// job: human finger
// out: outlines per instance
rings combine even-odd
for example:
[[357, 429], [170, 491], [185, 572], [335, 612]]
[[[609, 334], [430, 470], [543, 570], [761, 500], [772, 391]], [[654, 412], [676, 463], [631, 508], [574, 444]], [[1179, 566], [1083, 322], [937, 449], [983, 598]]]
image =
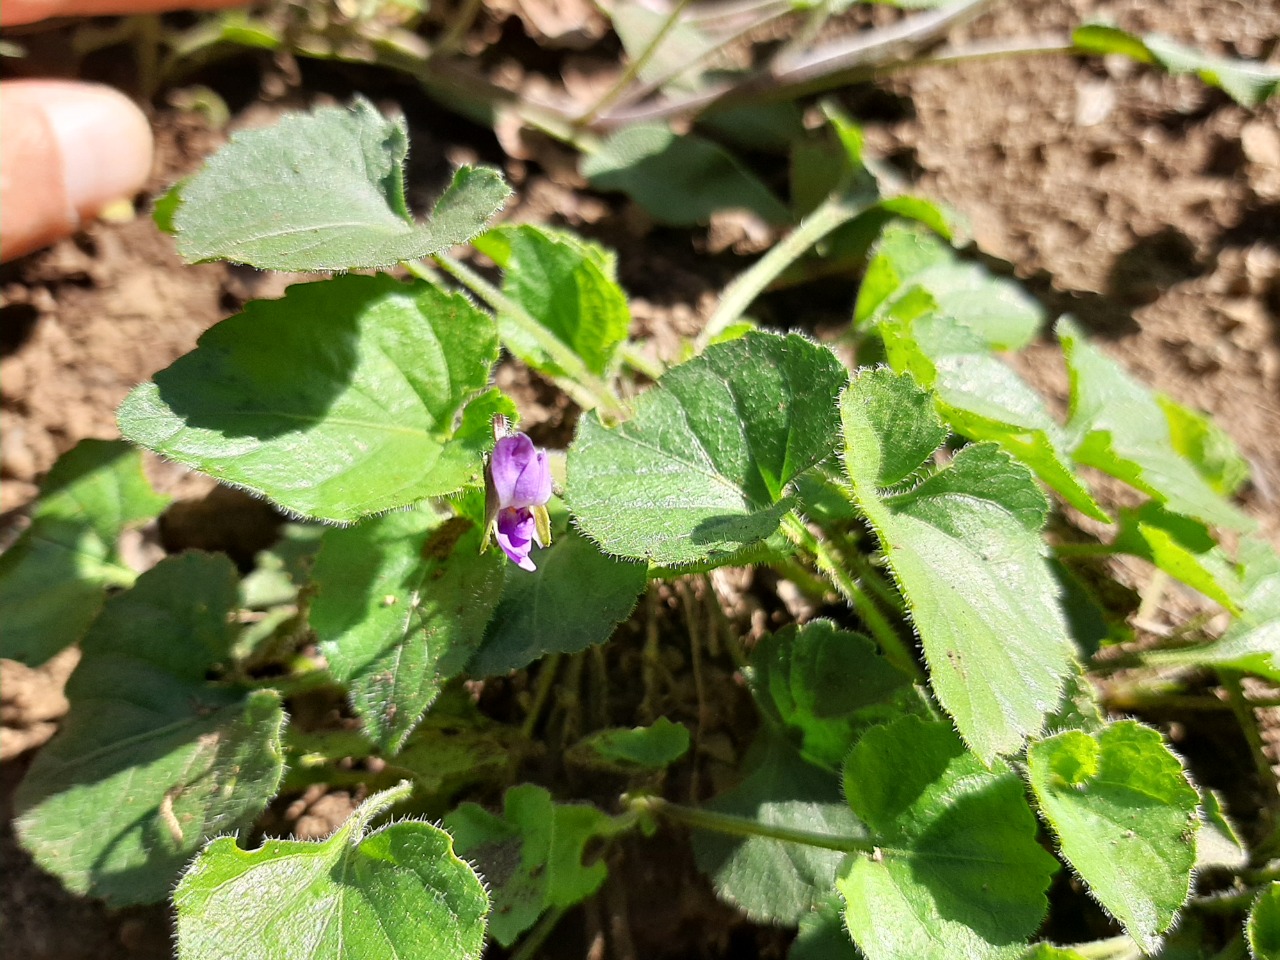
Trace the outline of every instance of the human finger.
[[0, 121], [5, 129], [0, 141], [0, 260], [9, 260], [66, 236], [113, 201], [134, 195], [144, 184], [150, 172], [153, 142], [149, 124], [139, 108], [121, 93], [101, 85], [64, 81], [25, 80], [0, 83]]
[[57, 16], [92, 16], [118, 14], [150, 13], [181, 9], [210, 9], [238, 5], [245, 0], [5, 0], [0, 5], [0, 24], [8, 26], [24, 24]]

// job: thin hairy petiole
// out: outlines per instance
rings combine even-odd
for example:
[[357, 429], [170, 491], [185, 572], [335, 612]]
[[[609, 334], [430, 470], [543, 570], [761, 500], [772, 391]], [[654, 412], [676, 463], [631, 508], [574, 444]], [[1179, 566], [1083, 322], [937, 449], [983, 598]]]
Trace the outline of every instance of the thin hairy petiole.
[[628, 798], [628, 803], [631, 810], [675, 821], [691, 827], [734, 836], [768, 838], [807, 846], [846, 852], [875, 853], [883, 847], [872, 838], [864, 837], [838, 836], [766, 823], [754, 819], [673, 803], [660, 797], [647, 795]]

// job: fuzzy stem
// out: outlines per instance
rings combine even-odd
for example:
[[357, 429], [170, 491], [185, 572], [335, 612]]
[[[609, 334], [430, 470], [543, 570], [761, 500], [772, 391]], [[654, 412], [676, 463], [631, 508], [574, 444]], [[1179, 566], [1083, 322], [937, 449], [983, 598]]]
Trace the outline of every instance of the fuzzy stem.
[[627, 90], [629, 86], [656, 53], [671, 32], [680, 21], [682, 13], [692, 0], [678, 0], [656, 33], [641, 53], [629, 62], [621, 74], [610, 87], [577, 121], [577, 125], [586, 126], [593, 122], [597, 116], [616, 102]]
[[856, 611], [879, 644], [886, 658], [918, 681], [924, 681], [923, 673], [911, 652], [881, 611], [855, 580], [848, 575], [827, 544], [817, 538], [793, 511], [783, 518], [782, 529], [790, 540], [813, 557], [819, 569]]
[[695, 351], [702, 352], [713, 339], [738, 320], [760, 293], [789, 266], [822, 238], [860, 213], [866, 207], [853, 204], [843, 191], [838, 190], [829, 196], [792, 231], [749, 268], [733, 280], [725, 290], [719, 305], [695, 341]]
[[582, 359], [568, 346], [534, 318], [524, 307], [508, 297], [469, 267], [444, 253], [437, 253], [433, 258], [439, 266], [519, 328], [545, 351], [552, 361], [564, 371], [569, 380], [580, 388], [572, 398], [587, 408], [598, 407], [604, 417], [614, 420], [622, 419], [625, 415], [621, 402], [606, 383], [589, 370]]
[[873, 838], [838, 836], [769, 824], [745, 817], [677, 804], [656, 796], [639, 796], [628, 799], [631, 810], [666, 818], [696, 828], [741, 837], [762, 837], [814, 847], [845, 852], [874, 853], [881, 847]]

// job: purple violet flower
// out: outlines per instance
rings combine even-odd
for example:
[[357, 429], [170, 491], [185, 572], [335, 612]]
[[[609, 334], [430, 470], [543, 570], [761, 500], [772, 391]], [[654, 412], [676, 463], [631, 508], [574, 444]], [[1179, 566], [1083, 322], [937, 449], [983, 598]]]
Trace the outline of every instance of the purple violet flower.
[[552, 481], [546, 452], [535, 447], [527, 435], [517, 433], [497, 440], [486, 468], [486, 546], [491, 535], [496, 537], [499, 545], [510, 560], [522, 569], [532, 571], [537, 568], [530, 557], [532, 543], [544, 547], [550, 544], [549, 518], [545, 506], [552, 493]]

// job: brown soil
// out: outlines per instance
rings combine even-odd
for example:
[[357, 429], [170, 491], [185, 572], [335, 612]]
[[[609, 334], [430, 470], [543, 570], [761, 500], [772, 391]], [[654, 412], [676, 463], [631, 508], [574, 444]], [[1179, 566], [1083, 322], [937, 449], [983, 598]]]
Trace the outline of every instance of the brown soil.
[[[1246, 503], [1280, 545], [1280, 102], [1251, 113], [1190, 79], [1170, 79], [1122, 62], [1048, 58], [922, 70], [885, 84], [884, 117], [869, 124], [869, 143], [913, 172], [920, 192], [951, 203], [969, 217], [982, 250], [1007, 261], [1053, 309], [1072, 312], [1134, 374], [1183, 402], [1213, 413], [1255, 465]], [[114, 409], [129, 389], [191, 348], [199, 334], [250, 298], [278, 295], [282, 279], [225, 265], [185, 266], [143, 213], [133, 223], [98, 225], [50, 250], [0, 268], [1, 509], [11, 532], [53, 459], [83, 437], [114, 437]], [[709, 314], [716, 290], [747, 261], [708, 253], [730, 242], [659, 231], [629, 209], [581, 192], [562, 152], [540, 144], [507, 167], [520, 191], [517, 216], [568, 223], [619, 248], [621, 280], [635, 296], [636, 331], [655, 338], [667, 354]], [[0, 836], [5, 865], [0, 921], [13, 951], [34, 958], [161, 957], [170, 949], [164, 908], [114, 914], [65, 893], [21, 854], [7, 825]], [[968, 29], [971, 36], [1037, 34], [1103, 15], [1130, 29], [1157, 30], [1220, 52], [1277, 59], [1280, 6], [1217, 0], [1028, 0], [1007, 3]], [[668, 945], [640, 930], [664, 916], [675, 940], [697, 944], [701, 956], [727, 955], [740, 945], [736, 926], [699, 891], [693, 913], [633, 897], [632, 932], [617, 927], [627, 893], [612, 887], [584, 919], [583, 943], [602, 930], [620, 955], [654, 955]], [[76, 658], [70, 653], [37, 672], [4, 665], [1, 815], [33, 749], [51, 734], [65, 705], [60, 687]], [[222, 140], [195, 116], [164, 107], [155, 114], [160, 151], [155, 176], [139, 207], [194, 166]], [[498, 375], [546, 441], [568, 440], [574, 413], [545, 385], [507, 366]], [[319, 792], [295, 800], [283, 815], [299, 834], [320, 835], [351, 809], [351, 795]], [[1047, 344], [1030, 350], [1023, 365], [1042, 387], [1062, 399], [1066, 381], [1056, 349]], [[472, 143], [431, 142], [440, 159], [468, 151], [496, 160], [494, 141], [471, 130]], [[695, 888], [691, 864], [682, 861], [643, 889]], [[746, 741], [708, 727], [705, 748], [731, 756]], [[163, 481], [198, 502], [206, 489], [169, 470]], [[234, 121], [260, 123], [277, 107], [257, 102]], [[765, 616], [757, 604], [737, 618], [762, 629]], [[417, 104], [410, 118], [436, 118], [433, 108]], [[780, 950], [766, 939], [753, 941], [751, 952]]]

